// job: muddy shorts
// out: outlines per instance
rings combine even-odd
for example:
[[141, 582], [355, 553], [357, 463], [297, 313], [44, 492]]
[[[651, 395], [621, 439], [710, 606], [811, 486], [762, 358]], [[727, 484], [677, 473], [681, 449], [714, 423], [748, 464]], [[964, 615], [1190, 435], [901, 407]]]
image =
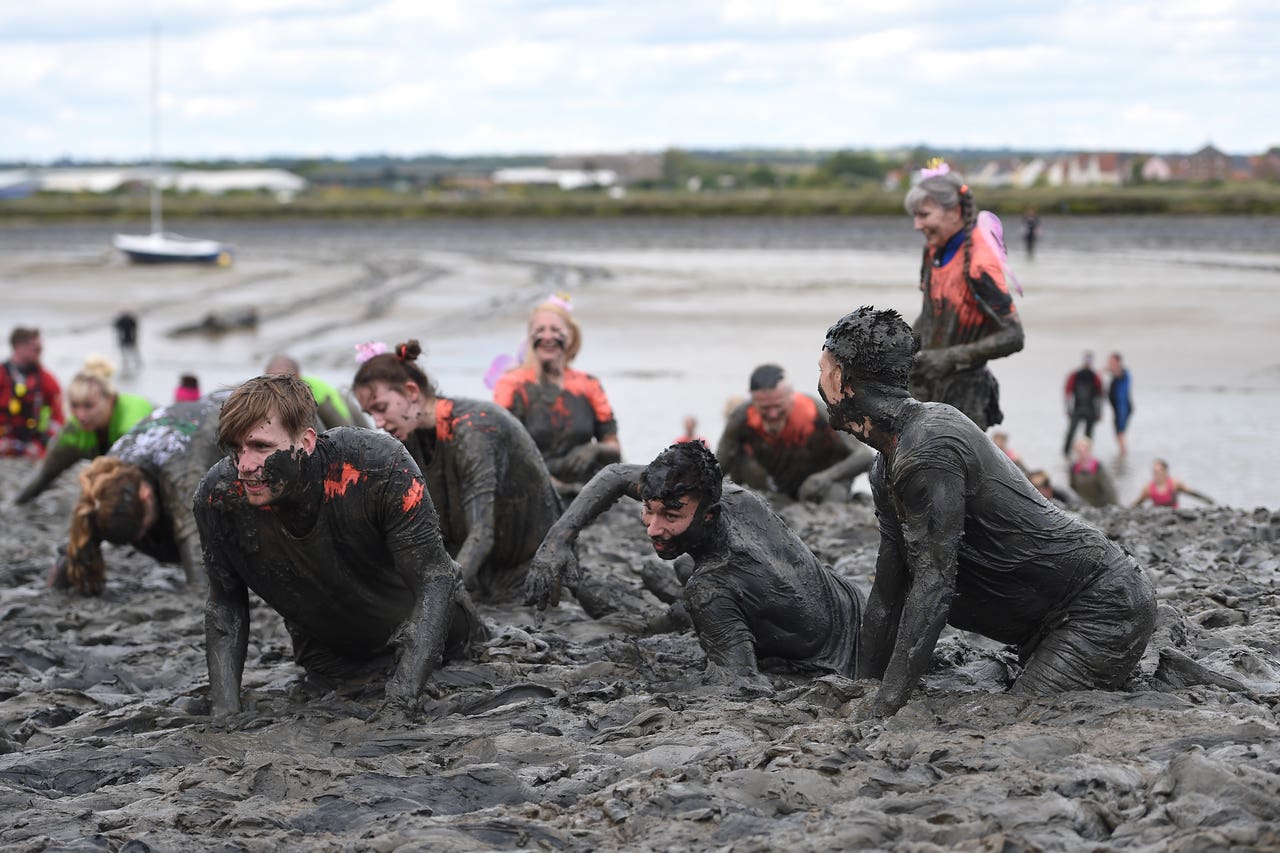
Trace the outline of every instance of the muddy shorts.
[[1129, 680], [1154, 630], [1156, 607], [1154, 588], [1146, 574], [1134, 560], [1126, 555], [1050, 618], [1037, 638], [1019, 649], [1025, 669], [1014, 683], [1013, 692], [1026, 695], [1043, 695], [1079, 689], [1119, 689]]

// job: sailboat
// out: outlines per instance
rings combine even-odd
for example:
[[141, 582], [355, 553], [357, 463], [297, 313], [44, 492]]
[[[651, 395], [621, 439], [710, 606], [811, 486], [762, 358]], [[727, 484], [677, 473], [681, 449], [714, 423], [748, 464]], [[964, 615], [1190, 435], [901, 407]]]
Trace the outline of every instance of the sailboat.
[[159, 116], [158, 103], [159, 77], [159, 45], [158, 30], [152, 31], [151, 103], [150, 211], [151, 217], [151, 233], [143, 235], [115, 234], [112, 244], [132, 261], [138, 263], [207, 263], [228, 266], [232, 259], [231, 247], [215, 240], [188, 237], [164, 230], [161, 193], [158, 184], [158, 158]]

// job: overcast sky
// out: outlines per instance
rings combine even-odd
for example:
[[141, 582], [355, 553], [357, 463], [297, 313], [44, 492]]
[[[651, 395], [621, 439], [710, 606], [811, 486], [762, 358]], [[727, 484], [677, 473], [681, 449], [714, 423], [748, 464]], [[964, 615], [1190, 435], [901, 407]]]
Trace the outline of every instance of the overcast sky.
[[1190, 151], [1210, 142], [1231, 153], [1256, 153], [1280, 142], [1280, 4], [1272, 0], [1165, 0], [1161, 2], [933, 2], [929, 0], [621, 0], [152, 0], [5, 0], [0, 5], [0, 160], [145, 159], [148, 155], [149, 45], [152, 22], [161, 26], [161, 156], [171, 158], [294, 155], [548, 153], [711, 147], [881, 148], [908, 145]]

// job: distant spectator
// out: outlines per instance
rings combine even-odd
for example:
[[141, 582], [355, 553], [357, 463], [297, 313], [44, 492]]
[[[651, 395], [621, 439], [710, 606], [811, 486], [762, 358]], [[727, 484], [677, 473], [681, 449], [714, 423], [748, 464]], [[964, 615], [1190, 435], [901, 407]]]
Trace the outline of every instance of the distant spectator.
[[1077, 428], [1083, 424], [1086, 437], [1092, 439], [1094, 426], [1100, 415], [1100, 403], [1103, 391], [1101, 380], [1092, 367], [1093, 353], [1087, 350], [1083, 355], [1082, 366], [1068, 375], [1064, 393], [1066, 414], [1070, 418], [1063, 449], [1063, 456], [1070, 455]]
[[991, 434], [992, 442], [1020, 469], [1026, 474], [1027, 468], [1020, 454], [1010, 446], [1009, 441], [1008, 433], [1003, 431], [996, 431]]
[[1035, 247], [1039, 237], [1040, 227], [1040, 220], [1035, 207], [1029, 207], [1023, 215], [1023, 236], [1026, 253], [1028, 260], [1033, 260]]
[[1127, 454], [1126, 434], [1128, 421], [1134, 410], [1132, 398], [1132, 385], [1130, 373], [1124, 365], [1121, 354], [1113, 351], [1108, 360], [1108, 372], [1111, 376], [1108, 392], [1108, 396], [1114, 415], [1115, 433], [1120, 455]]
[[11, 355], [0, 375], [0, 456], [24, 456], [42, 459], [57, 428], [64, 423], [61, 388], [55, 377], [41, 366], [42, 342], [38, 328], [14, 327], [10, 337]]
[[697, 434], [697, 419], [691, 415], [687, 415], [683, 421], [684, 432], [674, 440], [674, 443], [682, 443], [690, 441], [697, 441], [706, 444], [705, 438]]
[[130, 374], [133, 370], [141, 368], [142, 362], [137, 343], [138, 333], [138, 318], [131, 308], [123, 307], [115, 319], [113, 324], [116, 331], [121, 357], [121, 364], [124, 375]]
[[174, 392], [174, 402], [192, 402], [198, 400], [201, 395], [198, 377], [192, 374], [182, 374], [177, 387]]
[[1064, 508], [1075, 508], [1078, 504], [1078, 498], [1067, 489], [1056, 487], [1051, 483], [1048, 473], [1041, 469], [1028, 472], [1028, 479], [1040, 494], [1052, 502]]

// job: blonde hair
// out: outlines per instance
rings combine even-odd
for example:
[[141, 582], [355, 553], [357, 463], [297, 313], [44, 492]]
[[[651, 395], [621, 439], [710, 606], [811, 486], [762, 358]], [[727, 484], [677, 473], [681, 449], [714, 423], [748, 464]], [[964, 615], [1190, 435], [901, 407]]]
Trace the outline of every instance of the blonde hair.
[[[537, 313], [548, 311], [553, 313], [563, 319], [571, 332], [572, 338], [566, 347], [566, 363], [572, 363], [581, 348], [582, 336], [580, 328], [567, 301], [567, 296], [559, 295], [538, 304], [529, 315], [529, 324]], [[533, 366], [537, 361], [535, 351], [529, 347], [522, 366]]]
[[102, 456], [94, 460], [79, 476], [81, 492], [71, 516], [67, 552], [67, 579], [81, 594], [100, 595], [105, 582], [105, 567], [100, 546], [102, 540], [121, 543], [135, 541], [142, 532], [146, 511], [140, 492], [144, 479], [141, 469], [116, 457]]
[[111, 379], [116, 371], [116, 366], [112, 361], [101, 355], [95, 354], [89, 356], [81, 369], [68, 384], [67, 395], [68, 400], [81, 399], [90, 387], [95, 387], [100, 390], [104, 398], [109, 399], [116, 395], [116, 389]]

